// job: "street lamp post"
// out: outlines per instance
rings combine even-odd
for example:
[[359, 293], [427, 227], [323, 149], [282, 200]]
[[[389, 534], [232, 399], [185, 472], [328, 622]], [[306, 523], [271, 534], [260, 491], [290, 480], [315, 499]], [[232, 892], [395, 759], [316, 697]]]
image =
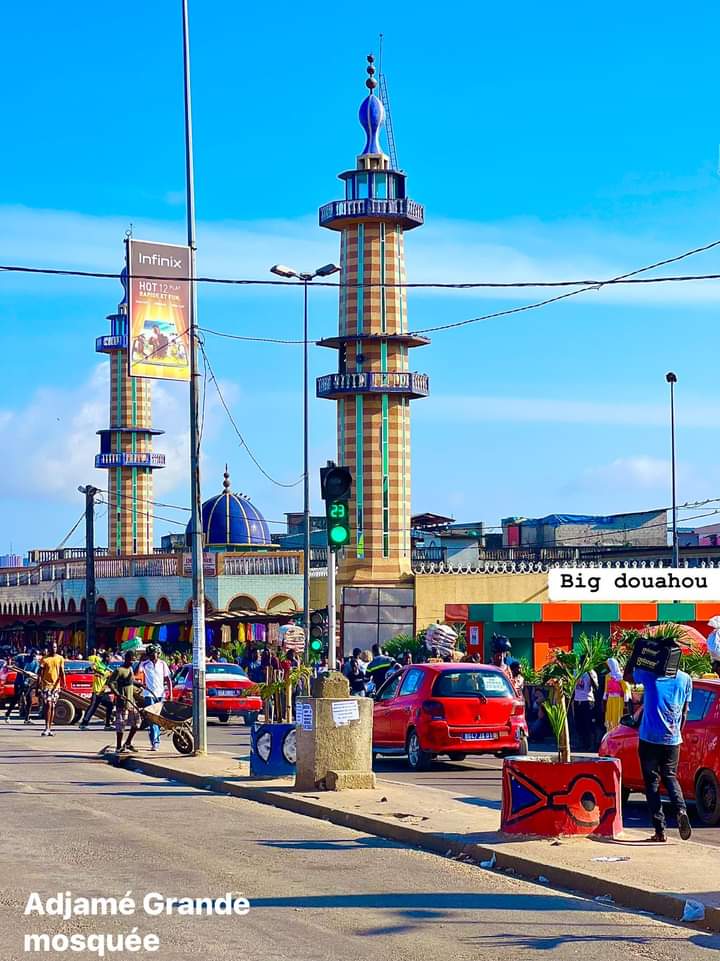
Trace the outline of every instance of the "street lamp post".
[[308, 325], [308, 284], [316, 277], [327, 277], [341, 270], [336, 264], [327, 264], [310, 273], [300, 272], [281, 264], [276, 264], [270, 268], [271, 273], [287, 279], [294, 278], [303, 283], [303, 349], [304, 353], [303, 376], [303, 529], [304, 536], [303, 541], [304, 564], [303, 569], [303, 618], [305, 634], [305, 655], [307, 661], [309, 654], [310, 630], [310, 523], [309, 447], [309, 348]]
[[670, 386], [670, 407], [671, 429], [671, 467], [672, 489], [672, 568], [679, 568], [679, 550], [677, 526], [676, 478], [675, 426], [674, 391], [674, 386], [677, 382], [677, 376], [673, 371], [666, 373], [666, 380]]

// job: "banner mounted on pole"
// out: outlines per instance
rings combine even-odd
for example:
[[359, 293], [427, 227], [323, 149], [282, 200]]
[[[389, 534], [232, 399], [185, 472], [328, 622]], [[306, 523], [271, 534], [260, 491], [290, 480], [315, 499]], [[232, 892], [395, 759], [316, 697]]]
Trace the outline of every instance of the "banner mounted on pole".
[[190, 348], [189, 337], [191, 296], [189, 247], [146, 241], [129, 238], [127, 256], [129, 279], [129, 374], [133, 376], [182, 381], [190, 381]]

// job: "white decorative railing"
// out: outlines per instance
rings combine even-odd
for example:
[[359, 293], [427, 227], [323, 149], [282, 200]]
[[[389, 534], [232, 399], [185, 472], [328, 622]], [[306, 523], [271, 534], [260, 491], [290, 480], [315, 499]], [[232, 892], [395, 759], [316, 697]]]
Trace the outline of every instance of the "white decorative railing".
[[243, 576], [258, 575], [294, 575], [302, 573], [302, 555], [297, 552], [288, 553], [248, 555], [224, 555], [224, 574], [229, 575]]
[[[524, 573], [542, 573], [554, 569], [566, 569], [580, 566], [589, 568], [664, 568], [672, 566], [670, 562], [661, 560], [619, 561], [608, 560], [604, 561], [557, 562], [535, 561], [496, 561], [481, 561], [475, 564], [454, 566], [447, 563], [422, 563], [413, 565], [413, 573], [418, 574], [450, 574], [454, 575]], [[680, 561], [680, 568], [720, 568], [720, 559], [694, 561], [694, 559]]]
[[[231, 575], [293, 575], [302, 574], [302, 552], [289, 551], [272, 553], [220, 554], [204, 553], [205, 573], [207, 577], [215, 577], [218, 571]], [[191, 575], [190, 555], [175, 553], [159, 554], [122, 557], [100, 556], [95, 558], [95, 579], [139, 577], [187, 577]], [[86, 567], [84, 559], [42, 561], [37, 567], [0, 571], [0, 588], [22, 587], [69, 580], [84, 580], [86, 576]]]

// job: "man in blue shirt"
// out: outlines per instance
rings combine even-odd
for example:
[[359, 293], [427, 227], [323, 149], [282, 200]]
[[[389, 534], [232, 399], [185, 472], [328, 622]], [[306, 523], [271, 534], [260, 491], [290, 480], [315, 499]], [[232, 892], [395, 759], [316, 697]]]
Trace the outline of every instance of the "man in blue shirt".
[[666, 841], [665, 822], [660, 793], [660, 782], [663, 784], [676, 812], [680, 837], [686, 841], [692, 833], [682, 792], [677, 775], [677, 769], [683, 728], [692, 695], [692, 681], [688, 674], [679, 669], [675, 677], [659, 677], [648, 671], [632, 667], [630, 662], [625, 672], [625, 681], [633, 681], [644, 686], [643, 711], [639, 731], [639, 757], [644, 780], [647, 800], [655, 832], [648, 840], [661, 843]]

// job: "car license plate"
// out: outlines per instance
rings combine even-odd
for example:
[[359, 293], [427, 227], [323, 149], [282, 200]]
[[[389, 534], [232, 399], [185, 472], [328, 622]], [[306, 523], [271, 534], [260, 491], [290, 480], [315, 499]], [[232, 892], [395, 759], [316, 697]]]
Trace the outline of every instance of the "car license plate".
[[234, 697], [234, 692], [230, 690], [217, 690], [214, 696], [219, 697]]
[[467, 741], [488, 740], [492, 740], [497, 738], [497, 732], [468, 732], [463, 735], [463, 739]]

